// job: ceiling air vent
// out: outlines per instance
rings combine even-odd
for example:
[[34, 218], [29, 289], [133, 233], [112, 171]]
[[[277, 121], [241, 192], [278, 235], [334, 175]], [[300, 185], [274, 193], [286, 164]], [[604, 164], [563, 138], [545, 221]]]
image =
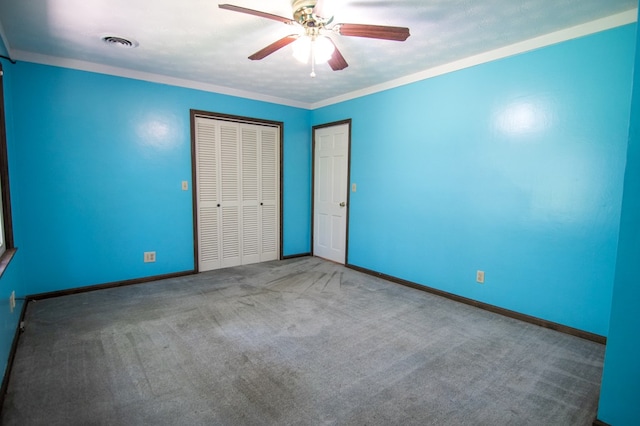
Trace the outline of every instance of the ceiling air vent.
[[119, 47], [124, 48], [134, 48], [138, 46], [138, 42], [132, 39], [128, 39], [123, 37], [108, 35], [102, 37], [102, 41], [111, 46]]

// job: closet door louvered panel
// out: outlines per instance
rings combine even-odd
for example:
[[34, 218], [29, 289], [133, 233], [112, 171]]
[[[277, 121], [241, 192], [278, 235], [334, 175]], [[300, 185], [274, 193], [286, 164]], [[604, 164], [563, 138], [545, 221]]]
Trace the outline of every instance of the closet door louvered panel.
[[246, 124], [241, 126], [241, 143], [242, 171], [241, 170], [242, 192], [243, 229], [242, 238], [242, 263], [247, 264], [261, 261], [260, 250], [259, 190], [259, 172], [258, 139], [260, 127]]
[[203, 271], [220, 268], [219, 210], [217, 206], [218, 202], [218, 188], [219, 176], [218, 172], [219, 140], [218, 127], [215, 121], [197, 118], [195, 122], [196, 143], [196, 172], [198, 189], [197, 200], [197, 219], [200, 231], [198, 237], [198, 248], [199, 270]]
[[241, 265], [241, 237], [242, 231], [240, 189], [240, 179], [239, 126], [235, 123], [220, 122], [220, 171], [221, 178], [220, 182], [221, 198], [221, 232], [222, 236], [221, 255], [221, 267]]
[[279, 248], [280, 244], [279, 239], [279, 168], [279, 132], [277, 128], [263, 127], [261, 131], [260, 150], [260, 174], [261, 218], [261, 261], [275, 260], [279, 258]]

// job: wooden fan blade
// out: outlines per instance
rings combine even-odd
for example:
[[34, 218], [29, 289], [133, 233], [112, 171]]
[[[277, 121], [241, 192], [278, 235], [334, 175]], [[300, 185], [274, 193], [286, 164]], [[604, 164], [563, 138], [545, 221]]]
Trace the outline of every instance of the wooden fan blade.
[[333, 40], [329, 39], [334, 45], [335, 49], [331, 57], [327, 62], [334, 71], [338, 71], [348, 67], [348, 64], [339, 50], [333, 41]]
[[219, 8], [232, 11], [239, 12], [256, 16], [260, 17], [274, 20], [288, 24], [296, 23], [292, 19], [260, 11], [228, 4], [219, 4]]
[[400, 41], [405, 41], [410, 35], [409, 28], [403, 27], [384, 26], [361, 24], [337, 24], [338, 33], [345, 36], [365, 37], [370, 38], [382, 39]]
[[282, 48], [286, 46], [296, 40], [300, 36], [296, 35], [290, 35], [285, 37], [284, 37], [269, 45], [257, 52], [250, 56], [249, 55], [249, 59], [254, 60], [260, 60]]

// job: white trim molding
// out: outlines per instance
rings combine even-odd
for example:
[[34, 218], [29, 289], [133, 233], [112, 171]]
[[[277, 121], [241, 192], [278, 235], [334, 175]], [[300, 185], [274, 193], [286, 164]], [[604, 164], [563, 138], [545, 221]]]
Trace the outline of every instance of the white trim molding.
[[478, 65], [570, 40], [633, 23], [637, 21], [638, 7], [630, 10], [593, 21], [558, 31], [500, 48], [469, 57], [456, 61], [383, 83], [311, 104], [312, 110], [353, 99], [409, 84]]
[[91, 62], [52, 56], [18, 50], [14, 50], [12, 59], [21, 61], [53, 66], [121, 77], [192, 89], [254, 100], [305, 109], [309, 109], [309, 104], [283, 98], [277, 97], [246, 91], [190, 80], [177, 78], [163, 75], [139, 71]]
[[[638, 7], [627, 11], [534, 38], [421, 71], [410, 75], [313, 103], [307, 103], [289, 99], [200, 82], [90, 62], [66, 58], [56, 57], [18, 50], [10, 51], [12, 59], [66, 68], [111, 75], [226, 95], [310, 110], [316, 109], [420, 81], [511, 56], [618, 27], [636, 22], [638, 14]], [[0, 25], [0, 35], [8, 51], [10, 50]]]

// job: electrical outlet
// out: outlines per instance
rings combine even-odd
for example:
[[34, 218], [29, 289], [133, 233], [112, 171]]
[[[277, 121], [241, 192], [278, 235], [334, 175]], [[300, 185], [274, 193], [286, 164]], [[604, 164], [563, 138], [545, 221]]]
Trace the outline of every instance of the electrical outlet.
[[12, 291], [9, 299], [10, 307], [10, 312], [12, 313], [15, 308], [16, 305], [15, 300], [15, 291]]
[[476, 274], [476, 281], [479, 283], [484, 283], [485, 277], [485, 272], [480, 270], [478, 270]]
[[156, 261], [156, 252], [154, 251], [150, 252], [144, 252], [144, 262], [147, 263], [151, 263]]

